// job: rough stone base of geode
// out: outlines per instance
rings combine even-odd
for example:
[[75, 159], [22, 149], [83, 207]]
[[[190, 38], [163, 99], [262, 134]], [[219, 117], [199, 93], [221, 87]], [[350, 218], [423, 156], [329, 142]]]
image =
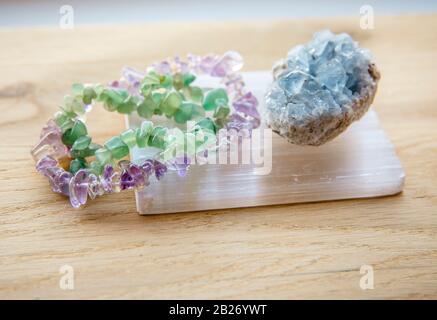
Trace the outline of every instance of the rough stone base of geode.
[[290, 126], [285, 131], [283, 127], [278, 127], [276, 123], [270, 117], [266, 117], [266, 124], [276, 133], [285, 138], [292, 144], [318, 146], [323, 144], [333, 139], [346, 130], [351, 123], [360, 119], [367, 111], [373, 102], [377, 89], [378, 81], [380, 78], [380, 74], [374, 63], [369, 65], [369, 73], [374, 81], [362, 89], [359, 96], [351, 105], [342, 105], [342, 109], [349, 111], [344, 112], [339, 116], [329, 114], [316, 118], [312, 121], [307, 121], [305, 125], [297, 126]]

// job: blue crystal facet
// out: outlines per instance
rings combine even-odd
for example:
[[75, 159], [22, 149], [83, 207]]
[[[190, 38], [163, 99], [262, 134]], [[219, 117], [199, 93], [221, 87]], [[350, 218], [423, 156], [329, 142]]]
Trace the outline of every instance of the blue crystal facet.
[[375, 68], [374, 74], [369, 70], [372, 65], [370, 53], [362, 48], [347, 34], [334, 34], [327, 30], [315, 33], [311, 41], [305, 45], [298, 45], [290, 50], [280, 71], [266, 96], [266, 121], [275, 131], [284, 136], [292, 143], [318, 145], [330, 140], [344, 130], [351, 122], [360, 118], [366, 111], [373, 99], [376, 89], [379, 76]]

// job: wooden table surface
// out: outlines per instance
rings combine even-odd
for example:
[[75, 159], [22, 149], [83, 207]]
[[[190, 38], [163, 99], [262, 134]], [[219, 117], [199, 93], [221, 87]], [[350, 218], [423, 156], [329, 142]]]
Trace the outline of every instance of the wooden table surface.
[[[358, 17], [312, 20], [145, 24], [128, 26], [78, 27], [73, 30], [49, 29], [0, 29], [0, 227], [0, 298], [57, 299], [86, 298], [437, 298], [437, 86], [437, 15], [415, 16], [376, 17], [374, 30], [360, 30]], [[118, 78], [121, 67], [125, 65], [142, 68], [152, 62], [174, 54], [221, 52], [227, 49], [239, 50], [246, 59], [245, 71], [269, 69], [273, 61], [283, 56], [291, 46], [308, 41], [313, 32], [323, 28], [348, 32], [364, 46], [372, 50], [382, 73], [379, 91], [374, 105], [406, 171], [406, 184], [403, 194], [383, 198], [187, 213], [156, 216], [140, 216], [136, 213], [133, 193], [123, 193], [96, 200], [82, 210], [72, 210], [64, 198], [51, 192], [45, 179], [35, 172], [29, 150], [36, 141], [41, 127], [54, 112], [73, 82], [104, 82]], [[97, 108], [89, 117], [92, 134], [101, 142], [124, 128], [123, 118], [116, 114], [110, 114]], [[374, 273], [374, 290], [362, 290], [359, 285], [361, 265], [372, 265]], [[59, 285], [61, 268], [66, 265], [74, 269], [74, 290], [62, 290]]]

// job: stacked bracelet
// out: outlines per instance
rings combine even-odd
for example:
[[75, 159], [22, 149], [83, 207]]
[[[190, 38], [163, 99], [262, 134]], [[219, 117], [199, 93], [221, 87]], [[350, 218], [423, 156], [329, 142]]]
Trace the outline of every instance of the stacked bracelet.
[[[200, 56], [188, 55], [187, 62], [178, 58], [154, 64], [143, 73], [129, 68], [123, 69], [122, 78], [105, 86], [98, 84], [74, 84], [70, 95], [65, 96], [59, 112], [43, 127], [38, 144], [30, 151], [36, 162], [36, 169], [49, 179], [53, 191], [68, 196], [73, 207], [78, 208], [86, 203], [87, 199], [128, 189], [138, 189], [149, 185], [151, 176], [159, 181], [168, 170], [176, 170], [183, 176], [191, 163], [191, 158], [200, 152], [204, 154], [216, 147], [217, 132], [222, 128], [238, 130], [251, 130], [259, 125], [260, 117], [257, 108], [258, 102], [251, 92], [245, 92], [242, 77], [236, 72], [244, 65], [241, 56], [235, 52], [228, 52], [221, 56], [215, 55]], [[137, 112], [140, 117], [150, 119], [154, 116], [164, 116], [175, 122], [174, 128], [156, 125], [151, 120], [144, 120], [138, 129], [129, 129], [100, 145], [91, 140], [83, 117], [92, 107], [95, 102], [100, 102], [106, 110], [127, 114]], [[138, 164], [132, 163], [125, 159], [131, 149], [136, 147], [141, 148], [152, 148], [156, 151], [154, 156]], [[196, 76], [204, 74], [222, 79], [223, 87], [210, 89], [195, 86]], [[194, 126], [184, 131], [176, 126], [193, 120]]]

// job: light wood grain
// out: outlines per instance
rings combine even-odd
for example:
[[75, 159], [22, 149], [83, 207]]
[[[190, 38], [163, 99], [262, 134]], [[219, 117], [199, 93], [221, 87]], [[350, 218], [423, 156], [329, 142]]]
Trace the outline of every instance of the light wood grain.
[[[76, 28], [72, 31], [57, 29], [4, 29], [0, 30], [0, 216], [0, 298], [54, 298], [315, 298], [437, 298], [437, 142], [437, 93], [435, 79], [437, 70], [437, 15], [420, 16], [376, 17], [375, 30], [360, 30], [358, 17], [345, 19], [162, 24]], [[245, 70], [267, 69], [293, 45], [307, 41], [314, 31], [325, 27], [348, 32], [374, 53], [383, 76], [375, 103], [384, 127], [394, 143], [407, 174], [404, 194], [385, 198], [227, 210], [154, 216], [137, 216], [133, 194], [125, 193], [99, 199], [80, 211], [72, 210], [64, 199], [50, 191], [46, 181], [34, 171], [29, 149], [36, 141], [41, 126], [53, 112], [72, 82], [103, 82], [117, 78], [123, 64], [141, 68], [160, 58], [178, 53], [183, 55], [190, 51], [201, 53], [231, 49], [239, 50], [247, 60]], [[122, 117], [96, 110], [89, 118], [94, 136], [99, 142], [120, 131], [124, 126]], [[59, 288], [59, 267], [68, 264], [75, 270], [75, 290], [65, 292]], [[360, 268], [364, 264], [373, 265], [375, 273], [375, 289], [363, 291], [359, 288]]]

